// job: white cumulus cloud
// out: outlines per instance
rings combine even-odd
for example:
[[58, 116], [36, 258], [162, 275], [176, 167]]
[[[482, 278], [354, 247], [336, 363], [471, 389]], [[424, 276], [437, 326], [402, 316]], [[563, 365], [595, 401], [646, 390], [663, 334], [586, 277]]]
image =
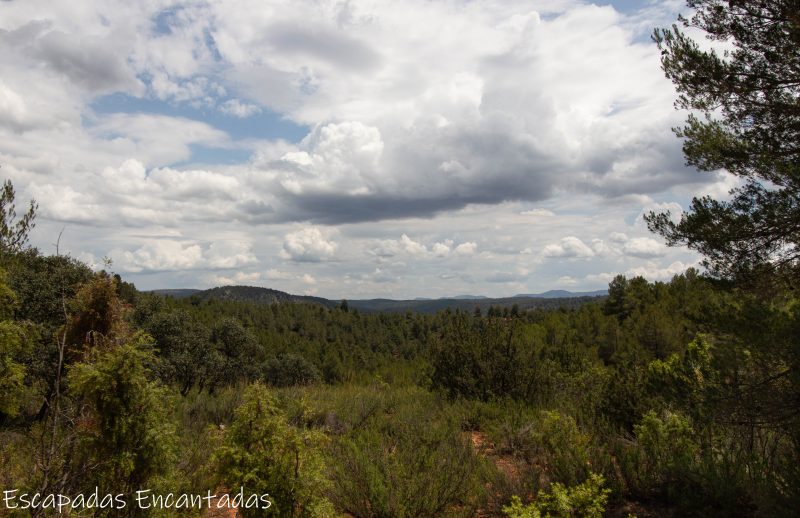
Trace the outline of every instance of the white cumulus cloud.
[[665, 247], [660, 243], [652, 238], [644, 237], [630, 239], [624, 243], [623, 250], [626, 255], [642, 258], [651, 258], [660, 257], [665, 254]]
[[262, 111], [260, 107], [254, 104], [243, 102], [237, 99], [230, 99], [221, 104], [219, 108], [221, 112], [227, 115], [239, 118], [247, 118], [260, 113]]
[[559, 243], [548, 244], [543, 250], [544, 257], [553, 258], [588, 258], [594, 256], [595, 252], [581, 240], [574, 236], [569, 236], [561, 239]]
[[307, 227], [298, 231], [292, 232], [286, 235], [284, 241], [281, 256], [287, 259], [298, 262], [318, 262], [328, 260], [334, 257], [338, 245], [333, 241], [328, 239], [322, 231], [316, 227]]

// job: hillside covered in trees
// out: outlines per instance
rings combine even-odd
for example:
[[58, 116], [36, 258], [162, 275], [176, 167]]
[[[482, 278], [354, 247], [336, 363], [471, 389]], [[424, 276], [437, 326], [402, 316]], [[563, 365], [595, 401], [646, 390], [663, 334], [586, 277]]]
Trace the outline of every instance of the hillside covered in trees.
[[184, 289], [164, 289], [151, 291], [150, 293], [181, 299], [188, 297], [204, 301], [212, 300], [246, 302], [261, 304], [284, 303], [313, 303], [328, 307], [338, 307], [344, 304], [349, 308], [365, 312], [402, 312], [411, 311], [423, 313], [435, 313], [446, 309], [484, 312], [497, 310], [516, 311], [530, 309], [552, 309], [576, 307], [584, 303], [605, 295], [605, 291], [586, 293], [574, 293], [562, 290], [556, 290], [542, 294], [520, 295], [502, 298], [476, 297], [458, 297], [450, 298], [403, 300], [381, 299], [342, 300], [336, 301], [317, 297], [292, 295], [281, 291], [267, 288], [248, 286], [223, 286], [206, 290]]

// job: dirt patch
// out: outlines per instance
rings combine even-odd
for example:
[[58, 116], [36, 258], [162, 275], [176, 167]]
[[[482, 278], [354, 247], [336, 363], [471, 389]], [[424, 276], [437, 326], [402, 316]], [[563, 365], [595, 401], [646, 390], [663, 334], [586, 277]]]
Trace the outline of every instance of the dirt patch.
[[[221, 499], [222, 495], [226, 494], [226, 491], [217, 491], [217, 496], [210, 501], [209, 507], [203, 515], [206, 518], [237, 518], [240, 516], [237, 509], [234, 507], [230, 507], [216, 508]], [[229, 495], [230, 499], [228, 501], [232, 501], [233, 496]]]
[[500, 454], [496, 449], [494, 444], [485, 432], [477, 431], [468, 432], [470, 441], [474, 449], [477, 454], [485, 457], [492, 462], [499, 472], [506, 476], [510, 481], [519, 482], [521, 470], [520, 460], [508, 454]]

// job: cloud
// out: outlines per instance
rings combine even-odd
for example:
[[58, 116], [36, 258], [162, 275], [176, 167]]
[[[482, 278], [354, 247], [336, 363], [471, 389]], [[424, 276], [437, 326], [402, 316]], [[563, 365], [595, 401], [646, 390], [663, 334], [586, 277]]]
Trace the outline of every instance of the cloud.
[[[659, 68], [659, 53], [643, 29], [673, 22], [672, 4], [620, 11], [571, 0], [480, 2], [357, 0], [341, 2], [242, 0], [235, 10], [218, 2], [163, 3], [88, 0], [77, 5], [64, 2], [0, 2], [0, 163], [22, 198], [34, 196], [41, 205], [33, 242], [47, 250], [62, 227], [67, 226], [75, 254], [112, 255], [143, 287], [194, 286], [197, 279], [249, 277], [263, 259], [262, 279], [299, 292], [309, 287], [301, 277], [308, 273], [333, 298], [358, 294], [424, 296], [465, 291], [501, 295], [511, 287], [484, 279], [535, 267], [537, 273], [518, 281], [538, 292], [555, 286], [561, 276], [584, 280], [589, 274], [647, 266], [657, 255], [645, 232], [638, 212], [674, 198], [682, 203], [694, 193], [723, 191], [730, 183], [723, 174], [699, 174], [683, 165], [679, 142], [670, 131], [684, 116], [672, 109], [674, 90]], [[663, 249], [664, 261], [691, 264], [694, 256], [684, 250]], [[543, 261], [547, 258], [585, 258], [581, 261]]]
[[644, 228], [647, 226], [644, 220], [644, 216], [648, 215], [651, 211], [657, 213], [669, 212], [671, 220], [676, 223], [680, 221], [683, 210], [682, 206], [676, 202], [671, 202], [657, 203], [653, 202], [642, 208], [635, 221], [635, 225]]
[[609, 235], [609, 239], [613, 242], [619, 244], [623, 244], [628, 241], [628, 237], [625, 233], [619, 232], [613, 232]]
[[109, 215], [105, 207], [95, 202], [91, 195], [79, 192], [68, 186], [59, 186], [48, 184], [33, 183], [29, 185], [29, 190], [40, 206], [38, 214], [43, 217], [63, 222], [89, 224], [107, 219]]
[[328, 240], [320, 229], [316, 227], [307, 227], [298, 231], [287, 234], [284, 240], [281, 256], [296, 262], [316, 262], [325, 261], [333, 258], [337, 248], [337, 244], [335, 242]]
[[198, 244], [164, 240], [162, 241], [155, 241], [145, 244], [133, 251], [113, 251], [111, 256], [117, 266], [125, 272], [141, 272], [164, 271], [187, 270], [194, 269], [200, 266], [203, 260], [203, 250]]
[[258, 260], [251, 250], [252, 244], [248, 242], [232, 241], [223, 242], [214, 242], [209, 246], [204, 255], [206, 259], [207, 267], [217, 269], [232, 269], [257, 264]]
[[547, 209], [539, 208], [528, 210], [520, 212], [521, 215], [539, 217], [550, 217], [555, 216], [555, 213]]
[[116, 35], [103, 30], [94, 30], [87, 32], [74, 31], [75, 27], [58, 26], [54, 21], [40, 13], [37, 19], [28, 20], [10, 30], [0, 28], [0, 40], [8, 54], [7, 60], [12, 61], [18, 59], [37, 64], [41, 71], [53, 77], [73, 84], [95, 94], [113, 91], [135, 91], [141, 86], [127, 58], [125, 37], [131, 36], [130, 31], [120, 27]]
[[656, 263], [650, 262], [643, 266], [640, 266], [629, 269], [626, 273], [629, 277], [637, 276], [641, 276], [649, 280], [654, 281], [658, 280], [663, 281], [669, 280], [674, 276], [685, 272], [687, 269], [697, 265], [690, 263], [685, 263], [681, 261], [676, 261], [665, 267], [661, 267]]
[[434, 255], [438, 257], [444, 257], [450, 254], [452, 244], [453, 244], [452, 240], [446, 240], [448, 241], [434, 243], [431, 250]]
[[[534, 202], [552, 198], [555, 192], [593, 192], [612, 197], [661, 191], [675, 185], [705, 181], [681, 165], [678, 142], [670, 132], [678, 117], [671, 108], [673, 90], [658, 68], [658, 49], [637, 40], [643, 16], [667, 16], [659, 10], [641, 11], [635, 24], [611, 8], [570, 2], [532, 5], [521, 1], [475, 4], [469, 9], [443, 2], [349, 2], [326, 6], [314, 2], [247, 1], [234, 10], [221, 4], [195, 3], [178, 6], [91, 2], [81, 10], [53, 8], [46, 13], [18, 3], [4, 7], [6, 19], [0, 38], [17, 51], [0, 59], [8, 73], [0, 90], [0, 112], [12, 130], [59, 127], [43, 122], [54, 117], [73, 126], [55, 140], [81, 138], [80, 155], [94, 155], [101, 164], [108, 156], [131, 157], [152, 168], [191, 160], [197, 148], [228, 149], [250, 146], [199, 120], [154, 113], [93, 113], [86, 105], [100, 93], [112, 92], [159, 100], [245, 118], [272, 108], [286, 119], [313, 128], [306, 138], [249, 172], [250, 209], [260, 205], [270, 210], [248, 215], [251, 223], [308, 221], [329, 224], [430, 216], [476, 204], [496, 204], [511, 200]], [[548, 217], [554, 212], [539, 208], [521, 212], [534, 217]], [[40, 88], [48, 84], [61, 84], [63, 88]]]
[[31, 118], [24, 99], [17, 92], [6, 86], [0, 79], [0, 124], [6, 125], [15, 131], [22, 131], [33, 126]]
[[411, 239], [405, 234], [403, 234], [400, 239], [399, 242], [400, 247], [408, 254], [414, 256], [419, 256], [423, 255], [427, 253], [426, 247], [422, 244]]
[[574, 236], [563, 237], [559, 243], [550, 244], [545, 247], [543, 251], [543, 256], [549, 258], [588, 258], [594, 256], [595, 252], [581, 240]]
[[55, 71], [65, 76], [71, 81], [97, 93], [119, 90], [126, 90], [129, 86], [137, 83], [134, 72], [126, 61], [125, 56], [118, 53], [119, 47], [114, 41], [115, 37], [111, 36], [104, 37], [70, 34], [57, 30], [53, 30], [40, 35], [30, 49], [32, 58], [41, 60]]
[[606, 256], [613, 255], [617, 253], [617, 251], [614, 247], [610, 246], [601, 239], [593, 239], [591, 243], [591, 249], [596, 255], [601, 257]]
[[380, 268], [375, 268], [375, 270], [370, 274], [364, 277], [366, 281], [367, 280], [377, 283], [388, 283], [397, 282], [401, 278], [398, 276], [388, 271], [384, 270]]
[[219, 110], [223, 113], [227, 115], [239, 118], [247, 118], [262, 112], [261, 108], [254, 104], [245, 103], [237, 99], [231, 99], [226, 101], [219, 106]]
[[474, 242], [466, 242], [458, 245], [455, 249], [455, 253], [459, 255], [465, 256], [469, 256], [474, 255], [477, 251], [477, 244]]
[[663, 245], [651, 238], [641, 237], [643, 238], [634, 238], [626, 241], [623, 247], [623, 250], [626, 255], [643, 258], [653, 258], [665, 255], [665, 250]]
[[268, 280], [279, 281], [284, 281], [289, 280], [295, 277], [290, 273], [282, 271], [275, 269], [269, 269], [266, 273], [266, 277]]
[[605, 273], [590, 274], [585, 277], [585, 280], [591, 285], [608, 284], [619, 274], [615, 273], [604, 272]]
[[496, 271], [487, 276], [485, 280], [491, 283], [511, 283], [524, 281], [528, 278], [530, 273], [527, 269], [521, 268], [517, 268], [516, 270], [510, 271]]
[[295, 203], [302, 204], [304, 194], [322, 194], [332, 192], [339, 192], [345, 195], [358, 196], [368, 195], [372, 192], [370, 184], [375, 182], [379, 173], [379, 165], [384, 145], [378, 129], [358, 122], [343, 122], [327, 124], [316, 129], [303, 140], [298, 151], [285, 154], [279, 161], [271, 165], [279, 171], [280, 184], [293, 199]]
[[96, 173], [85, 173], [76, 186], [34, 182], [30, 186], [29, 191], [40, 203], [42, 216], [64, 222], [77, 222], [99, 226], [118, 225], [137, 227], [152, 225], [163, 225], [178, 226], [190, 221], [229, 221], [240, 216], [249, 217], [247, 210], [254, 210], [255, 200], [248, 200], [250, 193], [237, 177], [213, 171], [197, 169], [152, 168], [148, 170], [142, 162], [130, 158], [118, 165], [107, 167]]
[[205, 247], [198, 242], [167, 239], [150, 239], [134, 250], [113, 249], [109, 254], [119, 271], [134, 273], [193, 270], [200, 269], [235, 269], [245, 266], [254, 265], [258, 262], [254, 254], [250, 251], [251, 245], [246, 242], [229, 241], [224, 243], [220, 242], [215, 242]]
[[134, 200], [125, 200], [129, 203], [144, 196], [149, 197], [148, 203], [152, 203], [153, 199], [180, 201], [200, 200], [205, 201], [212, 199], [226, 198], [232, 201], [240, 196], [240, 185], [237, 179], [227, 175], [205, 170], [179, 170], [171, 168], [155, 168], [147, 171], [143, 163], [130, 158], [117, 167], [105, 168], [100, 175], [104, 188], [120, 196], [128, 196]]
[[[331, 224], [436, 214], [475, 203], [494, 204], [509, 200], [537, 201], [550, 198], [557, 189], [590, 190], [609, 196], [664, 190], [675, 183], [702, 181], [698, 175], [684, 173], [677, 141], [668, 129], [677, 119], [671, 108], [672, 90], [659, 71], [657, 48], [635, 42], [637, 35], [611, 7], [565, 5], [545, 19], [524, 3], [483, 4], [467, 11], [450, 4], [413, 1], [403, 5], [352, 2], [325, 13], [301, 1], [289, 12], [260, 7], [244, 18], [241, 12], [215, 12], [213, 32], [220, 56], [235, 65], [237, 86], [245, 96], [286, 113], [292, 119], [315, 127], [309, 136], [293, 151], [265, 167], [280, 180], [283, 217]], [[545, 216], [553, 212], [537, 208], [525, 214]], [[407, 40], [408, 25], [415, 26], [415, 40]], [[481, 45], [477, 45], [468, 35], [481, 34]], [[449, 20], [444, 30], [439, 20]], [[335, 57], [327, 51], [339, 48]], [[378, 69], [380, 74], [361, 74]]]
[[[423, 244], [413, 240], [407, 234], [402, 234], [399, 240], [382, 240], [375, 246], [371, 250], [374, 255], [386, 258], [393, 257], [400, 254], [405, 254], [420, 257], [428, 254], [428, 250]], [[437, 249], [441, 252], [442, 248]]]
[[227, 134], [205, 123], [185, 118], [160, 115], [116, 113], [107, 115], [91, 126], [90, 131], [95, 136], [110, 140], [120, 152], [126, 152], [144, 159], [148, 164], [167, 164], [191, 158], [191, 145], [200, 145], [219, 148], [228, 146], [230, 142]]
[[454, 241], [450, 239], [446, 239], [440, 242], [433, 243], [429, 248], [423, 243], [416, 241], [403, 233], [399, 239], [395, 240], [390, 239], [386, 240], [381, 240], [369, 250], [372, 254], [384, 259], [394, 257], [398, 255], [405, 255], [419, 259], [428, 258], [442, 258], [450, 256], [451, 252], [458, 256], [467, 256], [475, 254], [477, 248], [477, 244], [473, 242], [469, 242], [461, 243], [454, 247]]
[[578, 284], [578, 280], [570, 276], [563, 276], [559, 278], [556, 280], [557, 285], [564, 286], [573, 286], [577, 284]]
[[213, 275], [208, 279], [208, 283], [214, 286], [231, 285], [246, 285], [258, 282], [261, 276], [258, 272], [252, 272], [248, 273], [240, 271], [231, 276], [221, 275]]

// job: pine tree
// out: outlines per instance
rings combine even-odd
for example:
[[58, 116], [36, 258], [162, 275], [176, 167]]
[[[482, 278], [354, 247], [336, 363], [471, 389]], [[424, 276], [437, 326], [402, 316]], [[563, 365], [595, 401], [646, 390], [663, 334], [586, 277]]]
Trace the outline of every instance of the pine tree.
[[679, 93], [677, 108], [690, 111], [686, 126], [675, 131], [684, 141], [683, 148], [688, 164], [704, 171], [724, 170], [743, 179], [744, 185], [731, 191], [731, 201], [720, 201], [707, 196], [694, 199], [688, 212], [684, 212], [679, 223], [673, 223], [668, 213], [651, 214], [646, 218], [650, 229], [664, 236], [670, 245], [685, 244], [703, 254], [708, 271], [719, 277], [736, 280], [763, 278], [759, 273], [796, 283], [800, 278], [800, 107], [800, 0], [688, 0], [686, 4], [696, 12], [691, 18], [678, 18], [685, 28], [702, 30], [710, 40], [728, 43], [733, 49], [722, 53], [703, 49], [676, 24], [670, 29], [657, 29], [652, 36], [662, 52], [662, 68]]

